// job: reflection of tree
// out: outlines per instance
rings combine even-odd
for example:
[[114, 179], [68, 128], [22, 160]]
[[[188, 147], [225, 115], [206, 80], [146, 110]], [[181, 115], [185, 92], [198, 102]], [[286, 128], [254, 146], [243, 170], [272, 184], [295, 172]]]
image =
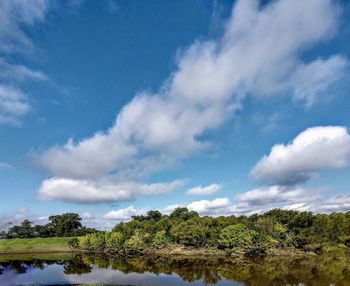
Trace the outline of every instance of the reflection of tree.
[[37, 259], [33, 261], [32, 264], [33, 268], [43, 270], [45, 267], [45, 262], [42, 260]]
[[[141, 257], [125, 259], [121, 258], [113, 258], [109, 259], [109, 263], [114, 270], [118, 270], [124, 273], [139, 273], [150, 272], [156, 274], [164, 273], [169, 275], [175, 273], [180, 276], [183, 280], [190, 282], [201, 280], [207, 284], [211, 283], [214, 284], [223, 278], [243, 283], [248, 286], [274, 285], [300, 285], [298, 284], [326, 286], [333, 284], [342, 286], [350, 285], [350, 262], [349, 249], [344, 253], [331, 253], [327, 255], [320, 256], [298, 257], [267, 257], [262, 259], [252, 260], [237, 260], [222, 258], [196, 259], [176, 257], [172, 258]], [[95, 259], [94, 258], [89, 260], [100, 266], [101, 262]], [[108, 259], [104, 257], [102, 265], [106, 265]]]
[[10, 269], [12, 270], [17, 274], [22, 274], [26, 273], [27, 269], [27, 266], [21, 261], [12, 261], [10, 265]]
[[86, 273], [90, 273], [92, 269], [92, 267], [91, 265], [84, 262], [81, 256], [75, 256], [70, 260], [66, 261], [66, 262], [63, 267], [64, 269], [64, 273], [67, 274], [76, 274], [80, 275]]
[[226, 258], [207, 258], [195, 259], [180, 257], [173, 257], [169, 258], [161, 257], [153, 257], [147, 256], [134, 258], [100, 257], [76, 256], [69, 260], [42, 260], [38, 259], [25, 261], [15, 260], [0, 263], [0, 276], [7, 268], [18, 274], [24, 273], [31, 267], [37, 269], [44, 269], [47, 265], [56, 264], [63, 266], [65, 274], [80, 274], [92, 272], [92, 265], [96, 265], [100, 268], [107, 268], [111, 266], [112, 269], [121, 271], [126, 274], [131, 273], [141, 273], [149, 272], [157, 275], [163, 273], [169, 275], [175, 273], [184, 280], [189, 282], [201, 280], [206, 284], [214, 284], [223, 279], [231, 280], [239, 282], [247, 286], [268, 286], [291, 285], [324, 286], [334, 285], [341, 286], [350, 286], [350, 250], [346, 249], [341, 252], [330, 252], [320, 256], [298, 257], [267, 257], [255, 260], [237, 260]]

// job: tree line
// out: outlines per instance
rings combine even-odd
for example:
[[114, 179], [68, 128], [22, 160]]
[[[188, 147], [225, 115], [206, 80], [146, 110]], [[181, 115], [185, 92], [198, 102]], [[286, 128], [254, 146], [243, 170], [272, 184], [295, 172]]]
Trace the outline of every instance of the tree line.
[[114, 254], [141, 255], [147, 249], [159, 249], [174, 246], [181, 246], [193, 248], [211, 248], [228, 251], [233, 254], [241, 254], [254, 256], [266, 254], [270, 249], [277, 249], [292, 248], [321, 252], [325, 246], [340, 244], [350, 247], [350, 213], [314, 214], [310, 212], [303, 212], [288, 210], [275, 209], [263, 214], [255, 214], [251, 216], [222, 216], [218, 217], [200, 216], [196, 211], [190, 211], [186, 208], [177, 208], [169, 215], [163, 215], [158, 211], [149, 211], [147, 215], [133, 216], [131, 221], [118, 223], [110, 232], [92, 233], [70, 241], [72, 249], [79, 249], [84, 251]]
[[94, 229], [83, 226], [81, 222], [81, 218], [78, 214], [72, 213], [63, 213], [65, 214], [49, 216], [49, 223], [42, 225], [34, 225], [30, 220], [26, 219], [18, 225], [14, 225], [9, 227], [7, 231], [2, 231], [0, 234], [0, 239], [30, 238], [34, 238], [61, 237], [72, 237], [83, 236], [91, 233], [98, 232]]

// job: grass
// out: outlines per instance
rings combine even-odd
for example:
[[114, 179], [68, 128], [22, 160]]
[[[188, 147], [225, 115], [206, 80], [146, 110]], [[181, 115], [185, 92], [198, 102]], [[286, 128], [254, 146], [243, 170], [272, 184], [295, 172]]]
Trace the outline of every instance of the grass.
[[56, 237], [52, 238], [42, 238], [24, 239], [20, 239], [0, 240], [0, 254], [15, 254], [36, 253], [59, 253], [70, 252], [70, 249], [67, 244], [70, 238], [62, 237]]

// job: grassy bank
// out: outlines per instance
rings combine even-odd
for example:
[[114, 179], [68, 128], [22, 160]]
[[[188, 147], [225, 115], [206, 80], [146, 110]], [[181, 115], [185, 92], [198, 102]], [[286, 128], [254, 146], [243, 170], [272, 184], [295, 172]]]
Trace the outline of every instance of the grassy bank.
[[24, 239], [20, 239], [0, 240], [0, 254], [14, 254], [35, 253], [59, 253], [70, 252], [70, 249], [67, 244], [70, 238], [60, 237], [53, 238], [42, 238]]

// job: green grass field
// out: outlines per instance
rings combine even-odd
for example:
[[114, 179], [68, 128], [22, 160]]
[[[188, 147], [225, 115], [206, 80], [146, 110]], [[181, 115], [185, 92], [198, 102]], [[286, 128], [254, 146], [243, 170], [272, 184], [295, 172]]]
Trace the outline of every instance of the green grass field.
[[52, 253], [69, 252], [70, 250], [67, 243], [70, 238], [62, 237], [56, 237], [54, 238], [44, 238], [22, 239], [0, 240], [0, 254], [5, 254], [26, 253]]

